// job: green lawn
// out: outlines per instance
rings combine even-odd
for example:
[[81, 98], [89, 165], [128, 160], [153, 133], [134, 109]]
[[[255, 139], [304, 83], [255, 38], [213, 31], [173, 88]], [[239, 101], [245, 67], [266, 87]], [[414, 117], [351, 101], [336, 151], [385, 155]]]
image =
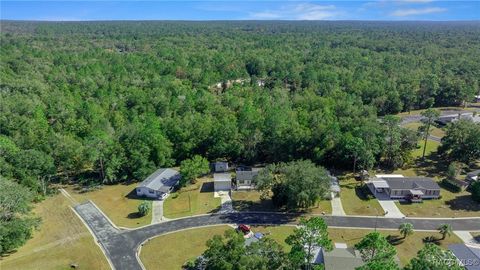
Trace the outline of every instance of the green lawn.
[[[418, 251], [422, 248], [424, 244], [422, 240], [425, 237], [433, 235], [438, 238], [442, 238], [440, 234], [436, 232], [420, 232], [416, 231], [413, 235], [409, 236], [405, 240], [400, 239], [399, 243], [395, 247], [399, 258], [402, 265], [406, 265], [410, 260], [411, 258], [415, 257]], [[349, 246], [353, 246], [357, 243], [367, 234], [372, 231], [367, 229], [345, 229], [329, 228], [329, 235], [332, 240], [338, 243], [345, 243]], [[447, 249], [449, 244], [458, 243], [463, 243], [456, 235], [453, 234], [444, 240], [439, 241], [438, 244], [443, 248]], [[387, 237], [391, 235], [398, 238], [400, 237], [398, 231], [392, 230], [379, 230], [380, 233]]]
[[219, 210], [221, 202], [221, 198], [214, 198], [213, 187], [213, 178], [200, 178], [196, 183], [183, 188], [171, 194], [164, 202], [164, 216], [168, 218], [176, 218], [195, 215], [215, 212]]
[[[179, 269], [187, 261], [195, 258], [200, 255], [206, 248], [205, 242], [215, 235], [222, 235], [227, 230], [232, 228], [227, 226], [213, 226], [211, 227], [185, 230], [157, 237], [146, 243], [143, 247], [140, 256], [141, 260], [148, 270]], [[386, 237], [390, 235], [396, 239], [395, 246], [400, 262], [404, 265], [408, 263], [424, 245], [422, 239], [428, 236], [434, 236], [438, 239], [442, 236], [436, 232], [416, 232], [405, 239], [401, 239], [396, 230], [378, 230]], [[352, 247], [362, 239], [367, 234], [373, 230], [366, 229], [352, 229], [328, 228], [329, 236], [332, 241], [338, 243], [344, 243]], [[284, 247], [286, 252], [291, 248], [285, 243], [285, 239], [293, 232], [294, 226], [252, 226], [252, 232], [262, 232], [268, 237], [272, 238]], [[446, 248], [449, 244], [462, 242], [458, 237], [453, 235], [437, 242], [442, 248]], [[164, 243], [175, 243], [176, 248], [171, 248]]]
[[34, 231], [33, 238], [29, 240], [26, 244], [18, 249], [18, 251], [0, 259], [0, 269], [5, 270], [31, 270], [44, 269], [55, 270], [70, 269], [70, 264], [74, 263], [78, 265], [80, 269], [110, 269], [107, 261], [102, 252], [85, 226], [70, 207], [71, 203], [59, 193], [35, 205], [34, 213], [43, 220], [38, 231]]
[[342, 202], [343, 208], [347, 215], [368, 215], [372, 216], [379, 215], [383, 215], [384, 212], [380, 205], [376, 199], [368, 199], [365, 193], [365, 189], [360, 188], [360, 183], [355, 180], [351, 175], [352, 174], [348, 174], [343, 176], [339, 177], [339, 182], [341, 189], [340, 197]]
[[[442, 137], [445, 136], [445, 132], [443, 128], [435, 127], [437, 126], [432, 126], [431, 128], [430, 135], [438, 137]], [[418, 129], [422, 124], [423, 123], [417, 122], [414, 122], [406, 124], [403, 126], [405, 127], [412, 130], [417, 131]]]
[[[438, 148], [441, 144], [439, 142], [430, 140], [427, 140], [427, 142], [425, 154], [427, 156], [436, 152]], [[419, 141], [418, 146], [419, 147], [412, 152], [412, 157], [415, 158], [421, 158], [423, 153], [424, 145], [425, 147], [424, 141]]]
[[71, 186], [65, 188], [77, 201], [82, 202], [89, 200], [91, 200], [108, 216], [110, 220], [118, 226], [131, 228], [138, 227], [150, 224], [152, 219], [151, 210], [145, 217], [139, 217], [137, 213], [138, 211], [138, 206], [145, 198], [140, 198], [135, 195], [135, 187], [139, 184], [137, 183], [128, 184], [106, 185], [100, 189], [88, 192], [82, 193], [77, 187]]
[[140, 258], [147, 270], [167, 270], [182, 269], [182, 266], [186, 261], [195, 259], [197, 256], [201, 255], [206, 248], [206, 242], [215, 235], [223, 235], [225, 231], [232, 228], [228, 226], [214, 226], [202, 228], [191, 229], [160, 236], [152, 239], [143, 246], [140, 254]]
[[[280, 211], [284, 209], [279, 209], [274, 206], [270, 198], [261, 201], [260, 197], [261, 193], [252, 189], [251, 191], [232, 191], [232, 201], [234, 209], [238, 211]], [[323, 214], [321, 213], [330, 214], [331, 212], [331, 202], [328, 200], [320, 200], [313, 208], [307, 209], [306, 213], [315, 214]]]

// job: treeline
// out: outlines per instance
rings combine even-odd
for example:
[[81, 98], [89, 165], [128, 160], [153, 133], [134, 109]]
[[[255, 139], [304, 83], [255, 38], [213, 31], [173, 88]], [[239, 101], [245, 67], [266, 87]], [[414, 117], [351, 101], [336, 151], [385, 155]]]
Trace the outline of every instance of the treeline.
[[[398, 127], [396, 118], [379, 123], [376, 116], [441, 105], [458, 105], [471, 99], [478, 90], [480, 74], [480, 28], [478, 23], [422, 24], [397, 23], [269, 22], [109, 22], [53, 23], [13, 22], [2, 21], [0, 83], [0, 174], [40, 192], [45, 192], [49, 182], [67, 179], [88, 183], [113, 182], [143, 178], [160, 166], [171, 166], [199, 154], [211, 160], [220, 158], [243, 163], [276, 162], [305, 159], [327, 166], [369, 168], [380, 162], [393, 166], [399, 166], [409, 160], [408, 152], [416, 146], [416, 136]], [[216, 83], [245, 78], [247, 83], [221, 89], [213, 87]], [[263, 80], [264, 86], [256, 84], [256, 80]]]

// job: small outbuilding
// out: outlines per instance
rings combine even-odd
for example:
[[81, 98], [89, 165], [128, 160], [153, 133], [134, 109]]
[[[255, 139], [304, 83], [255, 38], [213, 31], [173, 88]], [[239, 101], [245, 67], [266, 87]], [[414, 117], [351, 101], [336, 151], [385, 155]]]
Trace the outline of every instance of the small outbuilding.
[[181, 177], [180, 173], [174, 169], [166, 168], [161, 168], [152, 174], [139, 184], [136, 188], [136, 192], [137, 196], [141, 196], [158, 199], [165, 199], [168, 195], [179, 182]]
[[229, 170], [229, 166], [228, 162], [224, 161], [220, 161], [212, 163], [212, 168], [213, 172], [227, 172]]
[[214, 176], [214, 190], [217, 191], [231, 191], [232, 181], [230, 173], [215, 173]]
[[240, 166], [242, 167], [237, 167], [236, 172], [236, 178], [235, 176], [236, 186], [237, 190], [246, 190], [253, 189], [254, 187], [254, 180], [258, 174], [261, 169], [262, 168], [254, 168], [246, 166]]
[[480, 179], [480, 170], [477, 170], [467, 173], [466, 181], [471, 183], [477, 181], [479, 181]]

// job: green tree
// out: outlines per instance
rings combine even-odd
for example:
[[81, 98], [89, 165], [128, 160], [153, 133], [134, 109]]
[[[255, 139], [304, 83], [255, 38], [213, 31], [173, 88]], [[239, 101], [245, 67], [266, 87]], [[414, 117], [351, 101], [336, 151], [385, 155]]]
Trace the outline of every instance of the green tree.
[[312, 261], [315, 255], [314, 251], [321, 247], [327, 251], [331, 251], [333, 248], [332, 242], [329, 238], [327, 229], [327, 225], [323, 219], [319, 217], [313, 217], [308, 219], [303, 218], [300, 220], [299, 227], [295, 228], [292, 234], [287, 237], [285, 241], [291, 246], [291, 251], [289, 257], [292, 264], [298, 269], [312, 269]]
[[411, 260], [404, 270], [434, 270], [461, 270], [465, 268], [459, 265], [457, 259], [453, 253], [449, 250], [445, 250], [436, 245], [431, 243], [427, 243], [422, 249], [418, 251], [417, 256]]
[[146, 201], [142, 201], [138, 206], [138, 212], [141, 217], [146, 216], [149, 212], [151, 209], [151, 205], [150, 203]]
[[196, 154], [192, 159], [188, 159], [181, 162], [180, 171], [182, 178], [180, 182], [180, 186], [184, 186], [188, 183], [194, 183], [197, 177], [209, 173], [210, 169], [208, 160]]
[[394, 256], [396, 255], [396, 251], [394, 247], [388, 242], [386, 238], [382, 236], [379, 232], [371, 232], [365, 236], [362, 240], [355, 245], [355, 249], [357, 249], [360, 253], [362, 258], [365, 263], [370, 263], [370, 262], [390, 264], [394, 261]]
[[195, 266], [191, 269], [199, 269], [198, 266], [202, 265], [202, 269], [211, 270], [215, 269], [248, 270], [264, 269], [269, 270], [286, 269], [288, 262], [282, 247], [272, 239], [265, 238], [246, 247], [244, 237], [242, 233], [231, 230], [227, 230], [223, 237], [217, 234], [207, 241], [207, 248], [200, 259], [195, 262]]
[[480, 160], [480, 135], [480, 124], [476, 123], [467, 119], [461, 119], [461, 120], [448, 124], [446, 130], [446, 135], [442, 139], [442, 144], [439, 151], [447, 155], [450, 159], [462, 162], [468, 164], [473, 163], [478, 160]]
[[442, 234], [442, 240], [444, 240], [448, 234], [449, 237], [452, 234], [453, 230], [451, 225], [449, 224], [442, 224], [438, 229], [439, 233]]
[[413, 224], [409, 223], [402, 223], [399, 227], [399, 231], [402, 235], [404, 239], [408, 236], [413, 234], [414, 232], [413, 228], [414, 230]]
[[480, 203], [480, 181], [476, 181], [470, 185], [470, 190], [472, 195], [472, 199], [475, 201]]
[[424, 118], [422, 119], [422, 123], [423, 123], [420, 129], [423, 133], [424, 145], [422, 156], [423, 159], [425, 156], [426, 147], [428, 139], [429, 136], [431, 131], [431, 127], [436, 119], [440, 116], [440, 112], [437, 110], [429, 108], [425, 112], [424, 110], [421, 114]]
[[329, 191], [330, 183], [330, 177], [325, 169], [317, 166], [310, 161], [304, 160], [299, 161], [294, 161], [287, 163], [282, 163], [268, 166], [263, 170], [259, 174], [255, 179], [257, 188], [261, 191], [263, 197], [267, 197], [270, 191], [273, 193], [272, 198], [275, 205], [280, 206], [285, 206], [291, 209], [312, 207], [317, 201], [324, 198]]
[[39, 225], [40, 219], [29, 216], [34, 195], [29, 189], [17, 183], [0, 176], [0, 256], [24, 244], [32, 235], [32, 229]]

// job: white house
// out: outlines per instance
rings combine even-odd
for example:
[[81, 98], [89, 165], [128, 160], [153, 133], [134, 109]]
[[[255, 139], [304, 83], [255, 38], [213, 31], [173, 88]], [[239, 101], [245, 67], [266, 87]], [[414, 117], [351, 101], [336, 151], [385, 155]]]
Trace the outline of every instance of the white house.
[[181, 177], [180, 173], [174, 169], [166, 168], [161, 168], [152, 174], [139, 184], [136, 188], [136, 192], [137, 196], [143, 196], [151, 198], [158, 198], [163, 199], [167, 197], [167, 196], [179, 182]]
[[232, 186], [231, 177], [230, 173], [214, 173], [214, 190], [217, 191], [230, 191]]

